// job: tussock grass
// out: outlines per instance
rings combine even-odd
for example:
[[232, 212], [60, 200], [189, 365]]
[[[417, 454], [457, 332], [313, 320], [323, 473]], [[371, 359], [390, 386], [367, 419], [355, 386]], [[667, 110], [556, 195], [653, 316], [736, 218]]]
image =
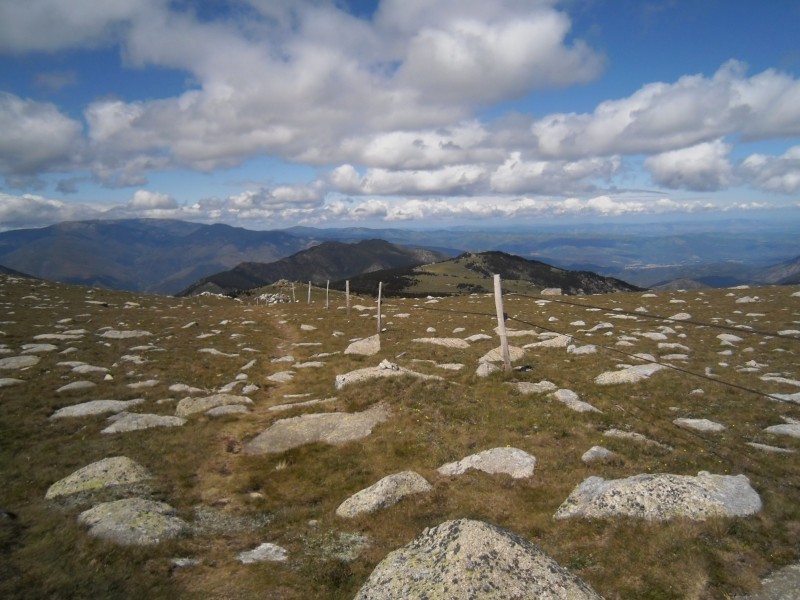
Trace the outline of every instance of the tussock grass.
[[[334, 293], [326, 311], [324, 290], [314, 289], [308, 305], [305, 286], [297, 286], [297, 303], [268, 306], [211, 297], [172, 299], [33, 282], [0, 282], [9, 312], [0, 342], [16, 353], [37, 334], [82, 328], [88, 331], [81, 340], [56, 342], [60, 350], [74, 346], [72, 355], [44, 354], [37, 366], [5, 375], [26, 380], [24, 384], [0, 389], [0, 476], [4, 483], [0, 507], [17, 518], [0, 520], [0, 596], [12, 598], [351, 598], [375, 565], [388, 553], [446, 519], [469, 517], [492, 522], [530, 539], [608, 598], [724, 598], [756, 588], [760, 578], [772, 569], [797, 560], [800, 543], [800, 468], [795, 455], [766, 454], [745, 444], [754, 441], [800, 451], [800, 440], [764, 433], [763, 428], [800, 416], [800, 408], [721, 384], [717, 380], [770, 393], [793, 393], [797, 387], [759, 379], [768, 372], [797, 380], [799, 341], [738, 329], [731, 331], [742, 338], [727, 356], [714, 327], [644, 318], [639, 308], [664, 317], [687, 311], [697, 323], [746, 326], [769, 332], [799, 328], [800, 305], [791, 288], [660, 293], [653, 299], [638, 293], [576, 298], [542, 304], [539, 298], [506, 297], [509, 328], [551, 330], [572, 335], [576, 345], [596, 344], [598, 353], [579, 356], [555, 348], [531, 348], [520, 362], [532, 369], [480, 378], [474, 374], [478, 359], [496, 346], [493, 299], [486, 295], [449, 297], [431, 305], [424, 299], [385, 299], [381, 354], [371, 357], [341, 354], [351, 340], [376, 333], [375, 311], [343, 310], [343, 299]], [[746, 474], [765, 502], [763, 511], [751, 518], [651, 523], [631, 519], [553, 521], [552, 515], [576, 485], [591, 474], [615, 479], [642, 473], [695, 473]], [[198, 510], [212, 522], [190, 536], [148, 548], [126, 548], [89, 538], [76, 521], [78, 509], [61, 507], [43, 500], [48, 486], [88, 463], [114, 455], [126, 455], [153, 471], [153, 497], [171, 504], [187, 522], [199, 523]], [[217, 418], [193, 414], [185, 427], [102, 436], [104, 416], [49, 421], [55, 409], [91, 399], [146, 399], [135, 411], [171, 415], [181, 395], [169, 391], [170, 384], [183, 383], [213, 392], [244, 372], [258, 386], [249, 415]], [[311, 444], [273, 455], [243, 455], [243, 444], [278, 420], [319, 411], [358, 411], [385, 401], [393, 414], [366, 438], [339, 446]], [[411, 468], [433, 483], [433, 492], [404, 499], [394, 507], [346, 521], [333, 514], [343, 500], [387, 475]], [[437, 474], [440, 465], [495, 446], [519, 447], [537, 457], [535, 475], [524, 480], [472, 471], [455, 478]], [[599, 373], [638, 361], [612, 349], [658, 356], [675, 353], [641, 334], [671, 328], [667, 341], [688, 346], [688, 360], [672, 363], [695, 374], [666, 369], [635, 385], [601, 386], [593, 380]], [[334, 390], [335, 375], [376, 364], [384, 357], [417, 372], [439, 375], [444, 381], [422, 381], [409, 377], [371, 381]], [[603, 412], [578, 414], [546, 394], [523, 395], [507, 382], [546, 380], [574, 392]], [[288, 562], [240, 565], [234, 556], [266, 541], [282, 545], [290, 552]], [[411, 341], [420, 337], [465, 337], [478, 332], [494, 336], [460, 351]], [[713, 434], [679, 428], [671, 422], [678, 417], [705, 418], [726, 424], [725, 432]], [[579, 457], [593, 445], [603, 445], [619, 455], [611, 463], [586, 466]], [[150, 330], [152, 337], [107, 341], [97, 335], [103, 327]], [[109, 368], [112, 381], [98, 374], [75, 375], [58, 361], [75, 360]], [[672, 450], [602, 435], [610, 427], [640, 433]], [[336, 396], [332, 404], [273, 412], [269, 406]], [[55, 394], [56, 388], [82, 378], [99, 384], [87, 393]], [[323, 360], [323, 367], [302, 369], [270, 360], [287, 354], [299, 362]], [[370, 541], [352, 560], [339, 554], [358, 535]], [[271, 383], [266, 376], [287, 369], [296, 373], [289, 383]], [[175, 557], [197, 557], [199, 567], [175, 568]], [[158, 379], [154, 387], [132, 389], [127, 384]], [[750, 360], [764, 366], [756, 373], [740, 371]], [[735, 304], [741, 295], [759, 296], [759, 303]], [[461, 371], [445, 371], [436, 364], [463, 363]], [[509, 339], [518, 346], [538, 340], [533, 336]], [[144, 358], [144, 365], [121, 360], [130, 353]], [[214, 348], [233, 357], [200, 353], [200, 348]], [[374, 307], [374, 299], [360, 297], [351, 303]], [[633, 346], [617, 346], [620, 336], [630, 336]], [[602, 322], [613, 323], [613, 329], [587, 330]]]

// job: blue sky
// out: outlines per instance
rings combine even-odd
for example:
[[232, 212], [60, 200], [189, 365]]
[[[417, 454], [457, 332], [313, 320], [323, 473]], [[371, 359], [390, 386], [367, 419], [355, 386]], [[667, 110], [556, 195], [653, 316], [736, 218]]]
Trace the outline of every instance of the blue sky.
[[0, 229], [42, 226], [64, 220], [91, 218], [166, 217], [266, 229], [296, 225], [424, 227], [519, 224], [558, 220], [601, 221], [635, 217], [656, 220], [713, 214], [772, 214], [776, 209], [800, 222], [800, 4], [792, 0], [433, 0], [171, 0], [3, 0], [0, 9]]

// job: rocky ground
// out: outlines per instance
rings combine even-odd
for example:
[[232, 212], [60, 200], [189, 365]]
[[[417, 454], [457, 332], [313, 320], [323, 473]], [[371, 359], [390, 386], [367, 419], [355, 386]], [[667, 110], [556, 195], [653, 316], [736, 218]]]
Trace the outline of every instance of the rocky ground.
[[[0, 281], [0, 406], [2, 410], [2, 583], [7, 597], [271, 597], [422, 597], [433, 592], [449, 597], [729, 597], [750, 592], [754, 598], [789, 598], [800, 547], [800, 292], [791, 287], [570, 297], [506, 297], [512, 372], [503, 372], [491, 297], [384, 301], [383, 332], [376, 334], [375, 303], [363, 297], [348, 310], [339, 298], [326, 309], [322, 291], [314, 290], [314, 302], [262, 305], [209, 296], [187, 299], [132, 295], [5, 276]], [[629, 543], [644, 531], [653, 550], [630, 554]], [[676, 566], [690, 561], [686, 583], [671, 582]], [[129, 581], [134, 564], [142, 569], [138, 587]], [[773, 589], [758, 582], [772, 572]]]

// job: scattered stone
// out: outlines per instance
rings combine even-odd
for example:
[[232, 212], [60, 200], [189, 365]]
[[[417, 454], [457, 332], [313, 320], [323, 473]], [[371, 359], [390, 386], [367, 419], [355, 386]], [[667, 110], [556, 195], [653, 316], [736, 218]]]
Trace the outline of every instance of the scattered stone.
[[589, 344], [591, 345], [578, 346], [572, 345], [567, 346], [567, 353], [575, 355], [587, 355], [597, 353], [597, 346]]
[[408, 495], [429, 492], [433, 488], [425, 478], [413, 471], [404, 471], [383, 478], [371, 486], [360, 491], [343, 502], [336, 510], [336, 515], [343, 518], [352, 518], [365, 513], [369, 513], [392, 506]]
[[58, 393], [81, 391], [87, 390], [95, 388], [97, 384], [93, 382], [89, 381], [75, 381], [60, 387], [55, 391]]
[[389, 409], [383, 404], [379, 404], [360, 413], [333, 413], [311, 414], [279, 420], [244, 446], [245, 454], [256, 454], [277, 453], [309, 443], [322, 442], [334, 445], [338, 445], [368, 436], [376, 425], [387, 420], [390, 415]]
[[437, 472], [443, 475], [461, 475], [469, 469], [476, 469], [490, 474], [505, 473], [516, 479], [525, 478], [532, 476], [536, 463], [536, 458], [520, 449], [504, 447], [506, 448], [495, 448], [471, 455], [459, 461], [448, 463], [438, 468]]
[[148, 470], [139, 464], [124, 456], [103, 459], [86, 466], [53, 484], [47, 490], [45, 498], [51, 500], [64, 496], [96, 492], [110, 488], [123, 488], [126, 492], [130, 492], [132, 488], [138, 488], [138, 494], [148, 488], [144, 483], [150, 480], [152, 476]]
[[442, 369], [446, 370], [457, 371], [463, 369], [465, 365], [458, 363], [442, 363], [440, 364], [436, 364], [436, 367]]
[[28, 354], [32, 354], [47, 353], [52, 352], [58, 350], [58, 347], [52, 344], [23, 344], [21, 354], [25, 355]]
[[324, 367], [326, 363], [321, 361], [307, 361], [309, 362], [295, 363], [292, 368], [302, 369], [303, 368], [319, 368]]
[[243, 552], [237, 555], [237, 560], [243, 564], [248, 564], [267, 561], [272, 562], [281, 562], [287, 560], [287, 550], [278, 545], [270, 543], [262, 543], [254, 549], [249, 551]]
[[123, 545], [155, 545], [165, 540], [175, 538], [188, 531], [188, 523], [175, 516], [175, 510], [166, 503], [138, 498], [129, 498], [100, 504], [80, 514], [78, 518], [79, 523], [89, 526], [89, 535]]
[[545, 393], [554, 391], [558, 388], [555, 384], [546, 380], [543, 380], [537, 383], [527, 382], [517, 382], [508, 384], [517, 389], [521, 394], [541, 393]]
[[691, 320], [692, 318], [691, 314], [683, 312], [682, 313], [678, 313], [668, 318], [669, 320], [676, 321], [684, 321]]
[[151, 388], [156, 386], [160, 384], [160, 381], [152, 379], [150, 380], [146, 380], [138, 382], [134, 382], [127, 385], [128, 388], [133, 389], [138, 389]]
[[288, 362], [294, 362], [295, 358], [291, 355], [287, 355], [285, 356], [271, 359], [272, 364], [273, 363]]
[[[503, 358], [502, 347], [497, 347], [487, 353], [479, 359], [479, 362], [503, 362]], [[525, 349], [518, 347], [509, 345], [509, 353], [511, 362], [514, 362], [523, 358], [525, 353]]]
[[594, 381], [599, 385], [630, 384], [637, 383], [649, 377], [655, 373], [667, 367], [654, 363], [645, 364], [630, 366], [617, 371], [609, 371], [602, 373], [596, 377]]
[[593, 446], [582, 455], [581, 459], [585, 464], [602, 463], [607, 463], [616, 460], [617, 454], [601, 446]]
[[417, 338], [412, 340], [412, 342], [427, 343], [455, 349], [465, 349], [470, 347], [469, 344], [466, 340], [459, 338], [445, 338], [428, 337], [424, 338]]
[[465, 338], [466, 341], [472, 343], [480, 341], [493, 339], [491, 335], [480, 333], [479, 334], [475, 334]]
[[294, 377], [294, 371], [281, 371], [267, 376], [267, 380], [277, 383], [285, 383], [292, 380]]
[[232, 404], [230, 405], [218, 406], [207, 411], [206, 414], [211, 417], [218, 417], [228, 415], [232, 415], [241, 414], [249, 412], [247, 407], [241, 404]]
[[661, 443], [651, 439], [641, 434], [633, 432], [619, 430], [619, 429], [612, 428], [603, 433], [604, 436], [630, 440], [642, 443], [653, 445], [661, 448], [665, 450], [673, 450], [670, 446]]
[[773, 453], [790, 454], [795, 452], [794, 450], [753, 442], [747, 442], [747, 445], [760, 450]]
[[206, 353], [210, 354], [214, 356], [233, 357], [237, 357], [240, 355], [237, 353], [225, 353], [213, 348], [203, 348], [198, 350], [198, 352]]
[[303, 331], [314, 331], [318, 328], [314, 326], [306, 324], [301, 324], [299, 328]]
[[318, 399], [293, 403], [287, 403], [273, 406], [266, 409], [273, 412], [283, 411], [295, 408], [304, 408], [306, 407], [324, 404], [331, 403], [337, 400], [337, 396], [325, 399]]
[[489, 362], [480, 361], [478, 367], [475, 374], [479, 377], [486, 377], [495, 372], [500, 371], [499, 367]]
[[176, 416], [181, 417], [185, 417], [194, 414], [208, 411], [215, 408], [230, 405], [252, 405], [253, 401], [249, 397], [229, 394], [221, 393], [205, 397], [186, 397], [179, 401], [176, 407]]
[[566, 335], [556, 335], [542, 341], [526, 344], [523, 349], [542, 348], [566, 348], [572, 341], [572, 336]]
[[173, 384], [169, 386], [169, 391], [177, 393], [183, 393], [187, 394], [202, 393], [206, 391], [199, 388], [190, 386], [186, 384], [178, 383], [180, 384]]
[[80, 374], [103, 373], [109, 373], [109, 368], [101, 367], [87, 364], [83, 364], [75, 367], [71, 370], [73, 373]]
[[380, 351], [380, 334], [375, 334], [375, 335], [353, 342], [345, 349], [344, 354], [351, 354], [369, 356], [375, 355]]
[[355, 600], [406, 600], [410, 598], [475, 598], [498, 599], [535, 598], [568, 598], [572, 600], [601, 600], [599, 596], [585, 583], [562, 567], [535, 545], [516, 534], [484, 522], [462, 519], [445, 522], [433, 528], [426, 528], [421, 535], [402, 548], [392, 552], [378, 564], [356, 595]]
[[19, 379], [13, 378], [0, 378], [0, 388], [12, 386], [23, 382], [24, 381]]
[[180, 417], [151, 414], [125, 413], [120, 413], [121, 417], [113, 422], [114, 423], [101, 431], [102, 434], [109, 434], [133, 431], [158, 427], [170, 427], [181, 426], [186, 423], [186, 419]]
[[577, 412], [601, 412], [600, 410], [588, 403], [580, 400], [578, 394], [571, 390], [565, 389], [560, 389], [550, 394], [551, 396], [571, 409]]
[[800, 423], [786, 423], [767, 427], [764, 430], [765, 432], [778, 435], [787, 435], [796, 438], [800, 438]]
[[335, 386], [337, 390], [341, 389], [345, 386], [353, 383], [357, 383], [376, 378], [391, 377], [401, 376], [405, 375], [425, 380], [440, 380], [443, 378], [432, 375], [425, 375], [399, 366], [384, 359], [377, 367], [369, 367], [356, 370], [341, 375], [337, 375], [335, 381]]
[[607, 518], [617, 516], [626, 516], [661, 521], [679, 517], [700, 520], [720, 516], [724, 517], [747, 516], [761, 511], [762, 503], [758, 494], [751, 486], [748, 478], [744, 475], [732, 476], [712, 474], [702, 471], [696, 477], [668, 474], [644, 474], [617, 480], [608, 480], [594, 476], [588, 478], [578, 485], [557, 511], [554, 518], [560, 520], [574, 517], [593, 518]]
[[96, 400], [68, 406], [59, 409], [48, 418], [52, 419], [82, 417], [110, 413], [118, 413], [129, 409], [144, 402], [143, 398], [126, 401], [112, 400]]
[[674, 424], [678, 426], [704, 432], [711, 432], [716, 433], [724, 431], [728, 428], [719, 423], [706, 419], [678, 418], [673, 421]]
[[715, 337], [720, 340], [722, 345], [732, 346], [739, 342], [743, 341], [743, 338], [732, 334], [720, 334]]
[[32, 367], [40, 362], [40, 357], [35, 355], [23, 355], [21, 356], [9, 357], [0, 359], [0, 370], [22, 369]]
[[127, 339], [151, 336], [152, 332], [141, 330], [119, 330], [109, 329], [100, 334], [99, 337], [110, 339]]

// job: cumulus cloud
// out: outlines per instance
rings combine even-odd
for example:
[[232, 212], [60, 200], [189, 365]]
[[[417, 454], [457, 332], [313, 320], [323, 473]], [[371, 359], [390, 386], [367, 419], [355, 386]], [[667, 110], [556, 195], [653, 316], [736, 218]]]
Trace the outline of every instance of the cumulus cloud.
[[683, 77], [673, 84], [653, 83], [646, 85], [629, 97], [600, 103], [592, 114], [563, 113], [548, 115], [532, 124], [533, 147], [543, 156], [565, 158], [598, 155], [662, 153], [712, 141], [733, 133], [743, 133], [751, 138], [784, 137], [800, 134], [800, 81], [771, 69], [747, 79], [744, 64], [732, 60], [723, 66], [710, 78], [699, 75]]
[[362, 195], [408, 195], [453, 194], [460, 193], [478, 186], [488, 178], [488, 171], [481, 165], [459, 165], [447, 166], [439, 169], [425, 170], [392, 171], [384, 169], [369, 169], [363, 176], [359, 176], [352, 165], [342, 165], [331, 174], [330, 180], [338, 192]]
[[68, 203], [57, 200], [49, 199], [39, 195], [28, 194], [17, 196], [0, 193], [0, 230], [6, 230], [39, 227], [62, 221], [95, 218], [101, 213], [100, 209], [84, 204]]
[[144, 211], [156, 209], [176, 209], [178, 205], [175, 199], [166, 194], [158, 192], [153, 192], [146, 190], [137, 190], [128, 204], [129, 209], [135, 211]]
[[62, 170], [73, 161], [82, 148], [82, 127], [80, 123], [62, 114], [55, 105], [23, 99], [10, 93], [0, 92], [0, 175], [31, 175], [56, 170]]
[[585, 159], [574, 161], [525, 161], [519, 152], [513, 152], [508, 159], [491, 174], [491, 188], [493, 192], [551, 194], [567, 194], [590, 190], [594, 187], [588, 180], [595, 178], [606, 178], [620, 170], [621, 162], [619, 157]]
[[732, 182], [733, 168], [728, 159], [732, 147], [719, 140], [659, 154], [645, 160], [645, 166], [650, 172], [654, 181], [660, 185], [675, 189], [684, 189], [698, 191], [711, 191], [725, 188]]
[[67, 48], [94, 46], [110, 42], [120, 35], [122, 26], [143, 12], [165, 4], [167, 0], [104, 0], [100, 3], [93, 0], [71, 0], [67, 3], [60, 0], [34, 0], [16, 1], [12, 0], [0, 3], [0, 52], [15, 53], [34, 51], [55, 51]]
[[753, 154], [747, 157], [741, 164], [739, 170], [742, 176], [753, 185], [758, 188], [767, 191], [785, 194], [792, 194], [800, 191], [800, 146], [794, 146], [780, 156], [770, 156], [762, 154]]

